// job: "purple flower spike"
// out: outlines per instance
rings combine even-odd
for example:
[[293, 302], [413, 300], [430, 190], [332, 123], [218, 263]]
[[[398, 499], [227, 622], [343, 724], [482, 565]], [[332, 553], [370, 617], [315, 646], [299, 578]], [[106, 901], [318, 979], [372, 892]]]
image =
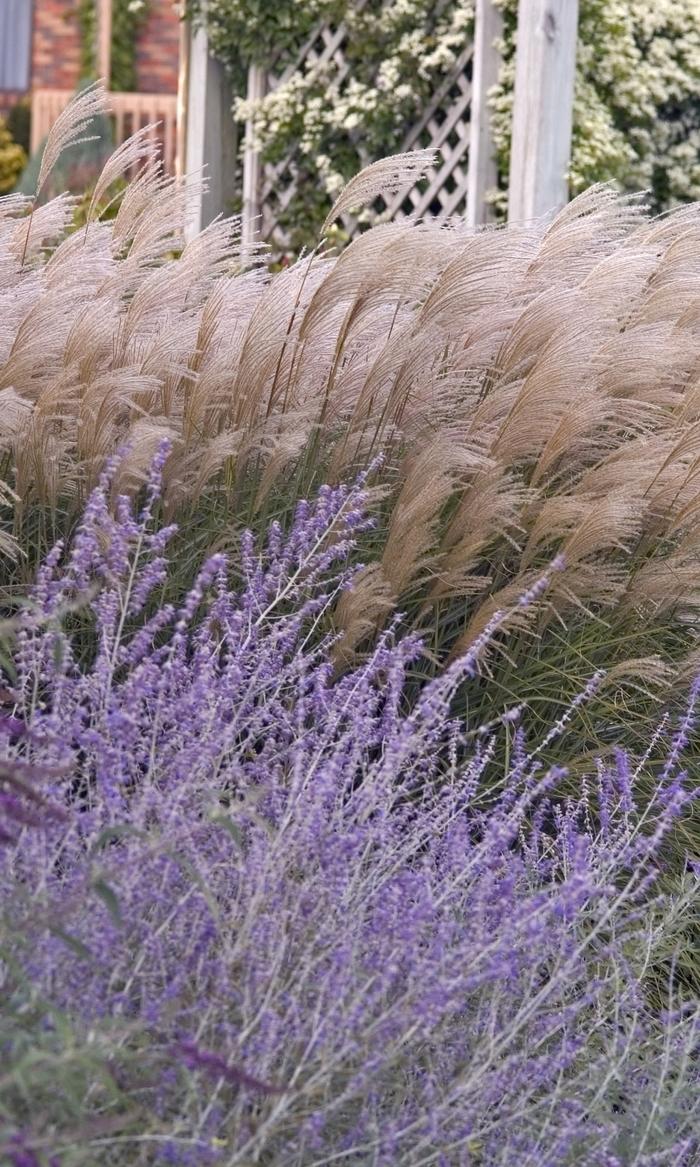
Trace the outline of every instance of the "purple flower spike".
[[36, 1152], [27, 1144], [26, 1137], [21, 1131], [12, 1136], [6, 1148], [6, 1153], [8, 1157], [8, 1161], [11, 1167], [41, 1167], [41, 1162]]
[[26, 735], [27, 729], [25, 722], [13, 716], [6, 716], [0, 715], [0, 735], [6, 735], [11, 741], [15, 741], [20, 738]]
[[[27, 734], [0, 741], [0, 919], [12, 922], [3, 943], [34, 996], [53, 1010], [41, 1040], [60, 1040], [52, 1017], [67, 1017], [72, 1032], [115, 1043], [109, 1072], [134, 1102], [134, 1127], [104, 1130], [122, 1115], [101, 1086], [85, 1090], [85, 1162], [241, 1166], [257, 1163], [302, 1167], [339, 1163], [410, 1167], [601, 1167], [696, 1167], [700, 1160], [700, 1013], [692, 1002], [686, 1008], [670, 978], [663, 1016], [650, 1000], [647, 976], [667, 954], [666, 907], [674, 936], [683, 932], [685, 901], [664, 899], [663, 842], [688, 803], [682, 756], [695, 731], [695, 692], [677, 729], [658, 731], [649, 763], [618, 753], [593, 762], [567, 800], [560, 794], [565, 768], [545, 769], [544, 747], [567, 734], [572, 716], [604, 681], [597, 672], [556, 722], [530, 741], [527, 709], [495, 707], [479, 724], [456, 717], [454, 695], [474, 673], [487, 685], [481, 659], [517, 614], [546, 594], [557, 560], [510, 612], [497, 613], [467, 653], [410, 699], [421, 643], [392, 622], [361, 663], [338, 678], [324, 624], [339, 593], [351, 584], [357, 533], [366, 525], [364, 484], [327, 487], [299, 506], [289, 530], [273, 524], [266, 540], [245, 533], [237, 559], [212, 555], [172, 606], [153, 602], [166, 579], [169, 530], [155, 525], [164, 447], [149, 479], [150, 502], [139, 516], [125, 499], [109, 500], [115, 464], [90, 499], [72, 545], [50, 559], [19, 622], [11, 699]], [[96, 632], [94, 657], [86, 666], [54, 613], [77, 595], [88, 607]], [[12, 1147], [19, 1167], [36, 1167], [30, 1141]], [[2, 1031], [0, 1077], [14, 1050]], [[51, 1102], [55, 1129], [64, 1117]], [[696, 888], [690, 866], [683, 887]]]
[[174, 1056], [190, 1070], [201, 1070], [214, 1079], [222, 1079], [230, 1084], [264, 1094], [277, 1094], [284, 1093], [284, 1089], [261, 1080], [235, 1066], [229, 1065], [220, 1055], [200, 1048], [193, 1042], [181, 1041], [174, 1048]]

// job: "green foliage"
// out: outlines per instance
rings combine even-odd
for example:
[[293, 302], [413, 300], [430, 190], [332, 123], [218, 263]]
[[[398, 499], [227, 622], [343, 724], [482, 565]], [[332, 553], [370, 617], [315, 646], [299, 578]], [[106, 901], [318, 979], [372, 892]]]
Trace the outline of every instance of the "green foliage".
[[[472, 34], [473, 0], [450, 0], [439, 6], [427, 0], [396, 0], [390, 6], [371, 0], [361, 8], [342, 0], [211, 0], [207, 9], [208, 30], [214, 52], [230, 69], [239, 93], [244, 93], [245, 67], [250, 62], [278, 68], [293, 59], [319, 20], [344, 21], [348, 33], [343, 47], [350, 69], [339, 83], [334, 68], [301, 65], [273, 92], [252, 106], [240, 99], [234, 108], [238, 119], [251, 118], [266, 161], [275, 163], [293, 153], [299, 191], [280, 217], [280, 226], [291, 233], [294, 249], [311, 243], [329, 205], [341, 187], [366, 161], [398, 151], [405, 134]], [[574, 194], [598, 181], [612, 181], [627, 189], [650, 189], [657, 210], [700, 196], [700, 0], [582, 0], [570, 189]], [[498, 0], [504, 11], [504, 61], [499, 85], [492, 95], [494, 123], [503, 188], [509, 161], [517, 0]], [[500, 211], [505, 207], [505, 189], [492, 195]], [[190, 12], [201, 16], [201, 0], [191, 0]]]
[[136, 51], [136, 38], [148, 15], [148, 7], [147, 0], [115, 0], [113, 8], [111, 72], [110, 87], [115, 91], [124, 92], [137, 90]]
[[[207, 24], [210, 41], [214, 51], [236, 75], [250, 63], [268, 67], [287, 61], [295, 55], [320, 20], [336, 20], [341, 18], [344, 6], [341, 0], [306, 0], [302, 3], [297, 0], [218, 0], [207, 6]], [[203, 10], [201, 0], [189, 0], [188, 13], [195, 20], [201, 19]]]
[[[0, 1067], [0, 1162], [32, 1164], [36, 1167], [49, 1167], [57, 1162], [53, 1150], [60, 1141], [62, 1167], [92, 1167], [95, 1149], [87, 1147], [87, 1140], [116, 1130], [128, 1133], [139, 1110], [119, 1085], [128, 1065], [138, 1069], [141, 1059], [128, 1047], [135, 1035], [124, 1024], [110, 1020], [88, 1028], [51, 1003], [36, 987], [29, 984], [19, 961], [37, 939], [37, 915], [44, 919], [38, 904], [29, 902], [18, 889], [11, 918], [0, 918], [0, 965], [3, 971], [0, 1041], [4, 1053]], [[47, 930], [87, 965], [95, 958], [55, 917]], [[31, 1132], [30, 1147], [17, 1138], [18, 1129]]]
[[4, 119], [0, 117], [0, 195], [5, 194], [13, 189], [27, 162], [27, 156], [21, 145], [14, 141]]
[[128, 187], [125, 179], [119, 178], [110, 188], [106, 195], [98, 201], [96, 206], [92, 207], [92, 199], [95, 186], [94, 182], [80, 194], [74, 213], [73, 229], [78, 230], [85, 227], [89, 221], [90, 213], [101, 221], [109, 221], [115, 219], [118, 213], [124, 192]]
[[31, 107], [29, 98], [22, 98], [13, 105], [8, 112], [6, 120], [8, 129], [13, 139], [28, 153], [30, 149]]
[[92, 80], [96, 75], [96, 47], [97, 25], [97, 12], [94, 0], [78, 0], [77, 10], [76, 12], [80, 36], [80, 72], [81, 80]]
[[[61, 157], [44, 191], [42, 199], [47, 200], [64, 190], [78, 195], [83, 199], [88, 197], [85, 192], [91, 191], [97, 176], [114, 146], [112, 123], [106, 115], [91, 119], [85, 139], [70, 147]], [[35, 191], [45, 142], [30, 158], [23, 172], [17, 188], [21, 193], [33, 195]]]
[[[136, 40], [139, 30], [148, 14], [147, 0], [113, 0], [110, 89], [119, 92], [128, 92], [137, 89], [136, 58]], [[82, 81], [96, 78], [96, 57], [97, 13], [95, 0], [78, 0], [77, 15], [80, 32], [80, 60]]]
[[[571, 168], [570, 175], [572, 194], [598, 181], [613, 181], [627, 190], [650, 189], [657, 210], [700, 198], [700, 11], [700, 0], [581, 0]], [[504, 62], [500, 83], [492, 98], [499, 165], [504, 175], [508, 168], [515, 59], [517, 0], [497, 0], [504, 12]]]

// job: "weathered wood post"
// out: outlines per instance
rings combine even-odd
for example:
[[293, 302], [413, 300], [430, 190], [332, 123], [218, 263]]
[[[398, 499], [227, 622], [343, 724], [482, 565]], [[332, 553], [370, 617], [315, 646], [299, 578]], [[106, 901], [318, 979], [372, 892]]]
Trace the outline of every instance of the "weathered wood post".
[[[185, 171], [187, 181], [192, 187], [192, 209], [186, 234], [191, 238], [221, 214], [230, 214], [235, 185], [237, 142], [236, 124], [232, 115], [232, 96], [223, 65], [210, 55], [206, 27], [200, 24], [190, 30], [187, 76]], [[203, 189], [202, 178], [207, 185]]]
[[180, 0], [179, 9], [180, 24], [179, 29], [176, 129], [175, 173], [178, 180], [182, 180], [186, 172], [187, 130], [187, 113], [189, 78], [189, 64], [191, 35], [189, 25], [186, 19], [185, 0]]
[[112, 0], [97, 0], [97, 35], [96, 56], [97, 74], [104, 81], [106, 88], [109, 88], [111, 73], [112, 6]]
[[[262, 174], [262, 161], [254, 139], [254, 133], [252, 119], [247, 119], [245, 126], [243, 169], [242, 241], [244, 247], [252, 244], [259, 234], [259, 223]], [[266, 75], [263, 67], [251, 64], [248, 69], [246, 98], [248, 102], [258, 101], [266, 95]]]
[[470, 135], [467, 196], [467, 223], [473, 227], [486, 223], [492, 217], [486, 198], [487, 192], [497, 186], [498, 173], [488, 100], [488, 91], [497, 83], [501, 59], [497, 42], [502, 35], [503, 23], [500, 9], [496, 8], [492, 0], [476, 0], [475, 28], [470, 119]]
[[567, 171], [570, 159], [579, 0], [519, 0], [516, 65], [509, 188], [508, 218], [512, 221], [528, 220], [560, 208], [568, 201]]

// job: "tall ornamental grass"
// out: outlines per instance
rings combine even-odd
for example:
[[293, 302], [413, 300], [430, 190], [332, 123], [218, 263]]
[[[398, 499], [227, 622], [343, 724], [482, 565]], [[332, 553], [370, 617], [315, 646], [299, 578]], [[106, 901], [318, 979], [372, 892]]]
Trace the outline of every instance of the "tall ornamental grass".
[[[437, 662], [458, 658], [501, 608], [509, 612], [510, 637], [491, 640], [488, 690], [476, 685], [469, 699], [478, 716], [525, 701], [542, 736], [598, 668], [606, 669], [606, 682], [575, 726], [583, 768], [598, 751], [622, 744], [644, 750], [662, 702], [679, 698], [698, 669], [700, 462], [700, 212], [697, 205], [651, 220], [641, 204], [599, 186], [580, 196], [553, 220], [473, 233], [461, 222], [386, 222], [359, 236], [338, 258], [322, 248], [272, 277], [255, 251], [241, 249], [238, 221], [218, 221], [185, 245], [188, 189], [160, 175], [144, 130], [107, 162], [79, 230], [69, 196], [42, 201], [57, 158], [101, 106], [99, 91], [90, 89], [67, 111], [48, 139], [35, 200], [15, 195], [0, 202], [0, 478], [4, 478], [2, 547], [23, 557], [2, 560], [7, 603], [30, 581], [40, 551], [69, 529], [108, 458], [125, 439], [131, 448], [119, 471], [119, 490], [135, 491], [164, 436], [173, 444], [164, 472], [163, 505], [166, 521], [178, 515], [186, 528], [179, 542], [180, 588], [200, 555], [234, 546], [243, 527], [264, 528], [271, 517], [288, 523], [296, 501], [324, 482], [345, 482], [381, 454], [375, 527], [361, 539], [366, 569], [332, 611], [333, 626], [345, 635], [335, 651], [341, 668], [369, 649], [398, 606], [408, 627], [422, 632]], [[350, 183], [329, 218], [429, 171], [431, 154], [420, 151], [374, 164]], [[559, 551], [567, 564], [526, 613], [515, 603]], [[126, 174], [129, 179], [112, 221], [99, 217]]]
[[[664, 839], [688, 801], [682, 755], [694, 727], [697, 684], [680, 725], [657, 731], [663, 766], [623, 754], [592, 767], [575, 799], [551, 801], [562, 773], [541, 763], [548, 739], [528, 737], [517, 708], [488, 725], [456, 716], [452, 701], [458, 685], [472, 683], [490, 640], [510, 624], [511, 611], [495, 614], [470, 648], [406, 707], [406, 678], [422, 651], [417, 637], [383, 633], [364, 662], [335, 679], [330, 639], [317, 633], [327, 611], [354, 587], [353, 550], [367, 523], [367, 486], [324, 487], [313, 502], [299, 502], [288, 534], [273, 522], [263, 545], [246, 533], [235, 566], [244, 583], [232, 591], [225, 555], [209, 556], [178, 606], [158, 604], [174, 529], [154, 521], [167, 449], [152, 464], [140, 511], [115, 489], [124, 467], [109, 461], [69, 546], [57, 545], [44, 562], [18, 621], [0, 731], [0, 969], [0, 1158], [16, 1167], [188, 1165], [319, 1167], [336, 1164], [462, 1167], [695, 1167], [700, 1151], [700, 1014], [676, 992], [673, 969], [699, 872], [690, 865], [674, 898], [661, 894]], [[77, 611], [94, 625], [95, 658], [80, 667], [68, 628]], [[500, 735], [508, 731], [512, 747], [501, 786], [483, 783]], [[516, 604], [526, 614], [566, 565], [557, 560]], [[566, 737], [570, 709], [550, 725], [547, 738]], [[642, 776], [653, 777], [653, 797], [637, 804]], [[578, 701], [583, 703], [604, 680], [594, 673]], [[652, 985], [663, 961], [673, 975]]]

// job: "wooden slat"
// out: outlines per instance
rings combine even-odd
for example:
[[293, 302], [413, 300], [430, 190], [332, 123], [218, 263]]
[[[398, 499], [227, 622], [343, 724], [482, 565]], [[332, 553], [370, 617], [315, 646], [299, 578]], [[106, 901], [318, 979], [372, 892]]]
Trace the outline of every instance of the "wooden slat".
[[126, 112], [123, 107], [116, 107], [114, 110], [115, 130], [114, 129], [116, 145], [119, 144], [125, 140], [128, 135], [125, 130], [125, 114]]
[[[186, 5], [185, 0], [179, 0], [178, 11], [180, 17], [179, 34], [179, 55], [178, 81], [175, 130], [175, 139], [174, 158], [172, 164], [172, 171], [180, 180], [184, 178], [187, 136], [187, 96], [189, 80], [190, 34], [189, 25], [185, 18], [186, 12]], [[166, 160], [169, 155], [166, 145]], [[167, 141], [167, 123], [166, 125], [166, 143]], [[169, 164], [165, 162], [167, 170]]]
[[457, 60], [453, 70], [438, 88], [430, 101], [428, 106], [418, 121], [408, 132], [403, 141], [401, 149], [405, 151], [410, 149], [417, 145], [420, 136], [437, 110], [449, 103], [449, 92], [457, 79], [464, 78], [464, 83], [469, 86], [465, 73], [468, 64], [472, 56], [472, 45], [467, 45], [464, 49]]
[[[457, 208], [464, 211], [468, 176], [469, 126], [472, 87], [467, 74], [473, 51], [472, 43], [465, 43], [449, 75], [443, 78], [420, 117], [407, 129], [399, 149], [403, 151], [428, 146], [441, 150], [442, 160], [424, 193], [415, 185], [394, 195], [382, 211], [380, 203], [369, 209], [371, 220], [381, 214], [382, 219], [424, 214], [437, 204], [437, 219], [447, 218]], [[294, 61], [282, 69], [272, 69], [267, 80], [268, 91], [272, 91], [285, 82], [296, 70], [321, 65], [331, 66], [330, 92], [338, 92], [350, 73], [351, 66], [344, 54], [346, 31], [342, 24], [334, 28], [329, 25], [316, 27]], [[280, 228], [279, 220], [299, 192], [295, 171], [295, 151], [291, 149], [279, 163], [264, 165], [260, 200], [261, 232], [262, 238], [283, 250], [289, 245], [285, 231]], [[342, 226], [352, 235], [357, 229], [357, 221], [352, 215], [341, 217]], [[358, 137], [356, 148], [363, 166], [372, 160]], [[436, 16], [446, 7], [446, 0], [437, 0], [433, 10]], [[448, 191], [445, 184], [452, 176], [455, 188]], [[382, 0], [385, 6], [390, 7], [394, 0]], [[362, 7], [367, 0], [357, 0], [357, 7]], [[407, 200], [411, 209], [404, 210]], [[456, 139], [450, 147], [449, 138]]]
[[501, 58], [497, 43], [503, 32], [503, 19], [501, 11], [492, 0], [477, 0], [475, 16], [475, 38], [473, 68], [473, 98], [470, 117], [470, 135], [467, 203], [467, 222], [472, 228], [486, 223], [491, 216], [486, 199], [488, 192], [497, 186], [498, 174], [492, 126], [491, 112], [488, 106], [488, 92], [498, 81]]
[[[158, 123], [152, 132], [152, 139], [161, 144], [165, 172], [170, 174], [174, 173], [177, 114], [177, 96], [173, 94], [148, 94], [112, 92], [109, 96], [109, 106], [114, 119], [115, 144], [119, 145], [140, 126], [150, 123]], [[72, 91], [41, 89], [32, 92], [31, 135], [31, 152], [39, 149], [55, 120], [73, 97]]]
[[166, 172], [172, 174], [176, 172], [176, 119], [170, 118], [165, 118], [163, 126], [163, 165]]
[[[252, 145], [253, 126], [250, 119], [246, 124], [245, 143], [243, 163], [242, 243], [245, 248], [251, 246], [258, 237], [260, 226], [260, 192], [262, 172], [263, 167], [259, 152]], [[251, 103], [261, 100], [265, 95], [267, 80], [266, 71], [258, 65], [251, 65], [248, 70], [247, 83], [247, 101]]]
[[[463, 116], [470, 104], [470, 88], [465, 81], [467, 88], [458, 101], [454, 102], [449, 115], [431, 136], [430, 145], [442, 150], [444, 162], [436, 171], [435, 176], [425, 192], [418, 200], [414, 210], [414, 214], [424, 214], [435, 197], [439, 194], [445, 180], [459, 160], [465, 156], [467, 149], [467, 137], [463, 137], [456, 153], [446, 146], [446, 141], [449, 136], [464, 120]], [[386, 213], [392, 216], [400, 214], [400, 209], [408, 193], [409, 188], [399, 193], [389, 202]]]
[[112, 17], [112, 0], [97, 0], [97, 50], [96, 54], [98, 74], [108, 88], [111, 72]]

